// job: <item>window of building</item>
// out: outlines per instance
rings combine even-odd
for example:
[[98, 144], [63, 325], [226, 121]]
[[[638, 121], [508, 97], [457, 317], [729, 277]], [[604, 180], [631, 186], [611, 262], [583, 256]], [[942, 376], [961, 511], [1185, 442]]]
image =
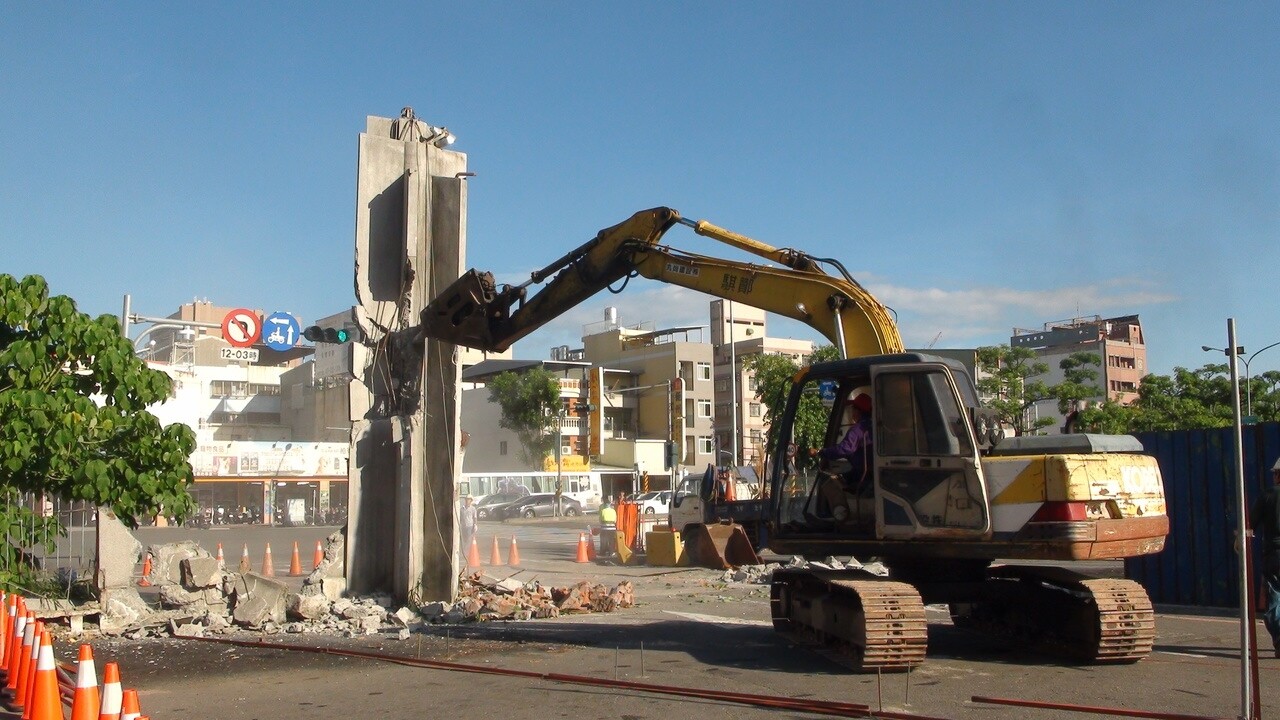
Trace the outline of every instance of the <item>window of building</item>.
[[508, 453], [508, 444], [505, 440], [499, 442], [499, 456], [506, 456]]
[[762, 433], [761, 429], [757, 428], [751, 428], [748, 433], [749, 437], [752, 441], [759, 442], [762, 438]]
[[697, 442], [698, 452], [701, 454], [711, 454], [713, 451], [713, 442], [711, 436], [698, 436]]
[[704, 400], [700, 399], [697, 403], [698, 416], [704, 418], [710, 418], [712, 415], [711, 411], [712, 405], [709, 399]]
[[747, 382], [748, 390], [754, 392], [758, 390], [758, 383], [755, 375], [753, 374], [747, 377]]
[[712, 380], [712, 367], [710, 363], [704, 363], [700, 362], [696, 364], [697, 366], [697, 378], [700, 380]]
[[750, 417], [757, 418], [761, 416], [761, 404], [753, 402], [749, 404], [749, 413]]

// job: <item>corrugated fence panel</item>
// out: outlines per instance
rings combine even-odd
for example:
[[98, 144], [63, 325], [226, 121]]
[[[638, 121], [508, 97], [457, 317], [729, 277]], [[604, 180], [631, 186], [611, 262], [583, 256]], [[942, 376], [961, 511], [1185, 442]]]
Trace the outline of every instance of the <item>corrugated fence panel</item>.
[[[1125, 562], [1126, 575], [1142, 583], [1155, 603], [1219, 607], [1238, 607], [1238, 562], [1233, 548], [1237, 519], [1233, 430], [1225, 429], [1137, 433], [1146, 451], [1156, 457], [1163, 477], [1171, 526], [1164, 552], [1157, 555], [1131, 559]], [[1280, 454], [1280, 422], [1244, 427], [1244, 456], [1247, 502], [1250, 506], [1265, 483], [1270, 483], [1270, 468]]]

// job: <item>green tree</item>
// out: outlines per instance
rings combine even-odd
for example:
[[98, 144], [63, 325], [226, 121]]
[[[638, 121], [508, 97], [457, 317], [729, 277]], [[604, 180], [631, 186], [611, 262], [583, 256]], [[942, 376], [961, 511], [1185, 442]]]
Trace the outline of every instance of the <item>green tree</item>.
[[1055, 397], [1049, 388], [1043, 381], [1031, 379], [1048, 372], [1048, 364], [1036, 360], [1037, 356], [1033, 350], [1000, 345], [977, 348], [977, 368], [987, 375], [976, 383], [978, 389], [987, 399], [985, 404], [996, 412], [1001, 422], [1013, 428], [1015, 435], [1035, 434], [1038, 430], [1054, 423], [1052, 418], [1030, 418], [1027, 411], [1038, 402]]
[[1065, 416], [1072, 412], [1080, 409], [1085, 401], [1094, 400], [1103, 397], [1103, 391], [1096, 383], [1098, 379], [1101, 359], [1098, 353], [1083, 351], [1074, 353], [1060, 361], [1059, 366], [1064, 374], [1064, 380], [1048, 389], [1057, 398], [1059, 413]]
[[[744, 361], [744, 368], [755, 377], [757, 386], [756, 396], [764, 407], [762, 420], [766, 427], [766, 454], [771, 453], [778, 443], [776, 420], [784, 414], [792, 377], [800, 370], [800, 365], [788, 356], [773, 354], [758, 354], [749, 356]], [[807, 394], [802, 397], [795, 420], [792, 439], [800, 448], [821, 447], [830, 413], [816, 394]], [[806, 365], [839, 359], [839, 352], [832, 344], [819, 347], [805, 359]], [[796, 458], [797, 464], [802, 466], [810, 461], [807, 454], [799, 453]]]
[[[129, 340], [121, 335], [117, 319], [109, 314], [94, 319], [78, 311], [72, 298], [49, 295], [46, 281], [37, 275], [20, 280], [0, 273], [0, 494], [0, 521], [7, 530], [0, 548], [0, 572], [24, 574], [15, 545], [31, 541], [48, 546], [62, 530], [55, 518], [35, 517], [16, 500], [25, 492], [103, 505], [134, 527], [138, 519], [163, 513], [183, 519], [194, 505], [187, 489], [194, 477], [188, 459], [196, 444], [193, 431], [180, 423], [165, 427], [145, 408], [168, 398], [172, 391], [171, 379], [138, 359]], [[21, 538], [19, 528], [33, 535]]]
[[519, 373], [505, 372], [494, 377], [488, 384], [490, 402], [499, 404], [501, 411], [500, 427], [514, 431], [521, 445], [521, 455], [524, 462], [540, 470], [543, 459], [553, 451], [558, 438], [555, 432], [557, 420], [561, 405], [559, 381], [548, 371], [540, 367]]

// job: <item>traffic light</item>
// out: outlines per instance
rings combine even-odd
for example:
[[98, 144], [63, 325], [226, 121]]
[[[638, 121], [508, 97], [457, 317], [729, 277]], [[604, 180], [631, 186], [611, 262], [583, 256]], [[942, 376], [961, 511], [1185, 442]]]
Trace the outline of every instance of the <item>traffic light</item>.
[[314, 343], [345, 344], [344, 343], [361, 341], [363, 337], [358, 328], [347, 326], [340, 328], [323, 327], [314, 325], [306, 328], [303, 332], [303, 337]]
[[675, 441], [666, 441], [664, 444], [664, 469], [668, 470], [672, 470], [678, 467], [679, 462], [678, 445]]

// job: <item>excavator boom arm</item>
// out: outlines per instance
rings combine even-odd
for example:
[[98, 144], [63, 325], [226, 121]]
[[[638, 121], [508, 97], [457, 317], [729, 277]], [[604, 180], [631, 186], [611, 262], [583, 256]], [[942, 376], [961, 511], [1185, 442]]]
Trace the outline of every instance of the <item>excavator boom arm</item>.
[[[781, 250], [704, 222], [685, 221], [671, 208], [655, 208], [637, 213], [622, 223], [600, 231], [596, 237], [533, 274], [528, 284], [499, 287], [490, 274], [470, 270], [423, 309], [418, 340], [437, 339], [489, 351], [500, 351], [614, 283], [635, 274], [739, 302], [805, 322], [836, 344], [845, 356], [893, 353], [903, 350], [900, 336], [885, 307], [853, 280], [826, 275], [811, 257], [793, 250]], [[688, 225], [700, 233], [786, 266], [772, 267], [683, 253], [658, 244], [665, 233], [676, 223]], [[546, 281], [544, 288], [527, 297], [528, 285]]]

